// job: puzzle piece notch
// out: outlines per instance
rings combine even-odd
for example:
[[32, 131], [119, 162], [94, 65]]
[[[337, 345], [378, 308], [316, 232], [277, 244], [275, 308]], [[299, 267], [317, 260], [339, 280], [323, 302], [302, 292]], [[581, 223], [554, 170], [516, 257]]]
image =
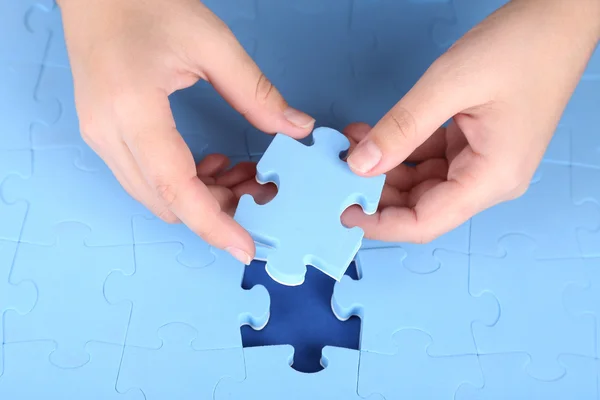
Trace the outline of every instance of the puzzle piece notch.
[[26, 243], [21, 243], [16, 255], [13, 270], [13, 279], [17, 282], [35, 282], [38, 296], [35, 308], [25, 316], [6, 315], [5, 343], [29, 341], [50, 340], [56, 342], [56, 350], [50, 356], [50, 362], [62, 368], [74, 368], [87, 364], [90, 356], [83, 351], [88, 341], [94, 341], [124, 345], [131, 309], [126, 305], [112, 307], [106, 302], [103, 293], [103, 284], [110, 271], [133, 272], [135, 263], [132, 246], [93, 247], [85, 245], [85, 238], [90, 232], [90, 228], [78, 223], [63, 223], [57, 227], [55, 243], [51, 246], [43, 246]]
[[593, 357], [595, 344], [593, 321], [575, 318], [566, 311], [563, 300], [563, 292], [566, 286], [572, 284], [585, 285], [588, 279], [585, 273], [587, 260], [581, 258], [569, 259], [539, 259], [535, 257], [537, 247], [533, 240], [524, 235], [506, 235], [500, 242], [501, 255], [497, 257], [472, 254], [471, 260], [470, 289], [474, 294], [491, 292], [498, 300], [502, 314], [494, 326], [483, 326], [477, 323], [473, 323], [473, 333], [479, 354], [487, 354], [511, 352], [524, 352], [531, 356], [532, 362], [529, 368], [530, 375], [543, 380], [556, 379], [564, 374], [563, 367], [556, 361], [560, 354], [572, 354]]
[[500, 256], [498, 244], [505, 235], [518, 234], [529, 237], [536, 242], [536, 257], [541, 258], [555, 259], [562, 258], [575, 258], [581, 256], [580, 245], [575, 234], [578, 229], [590, 226], [590, 217], [586, 209], [575, 204], [569, 190], [564, 190], [572, 186], [571, 166], [545, 162], [539, 165], [537, 172], [538, 176], [537, 182], [532, 182], [527, 192], [518, 199], [499, 204], [476, 215], [471, 220], [471, 253], [492, 256]]
[[31, 176], [32, 164], [31, 151], [8, 151], [0, 150], [0, 222], [0, 240], [18, 241], [19, 240], [27, 212], [28, 206], [27, 201], [18, 201], [10, 202], [6, 199], [4, 182], [9, 179], [27, 179]]
[[481, 372], [476, 355], [459, 355], [451, 357], [431, 357], [429, 349], [433, 342], [431, 336], [424, 332], [417, 329], [406, 329], [394, 333], [394, 340], [397, 345], [397, 351], [391, 355], [387, 355], [365, 351], [361, 352], [359, 372], [358, 393], [363, 396], [373, 393], [379, 393], [387, 400], [405, 399], [407, 395], [411, 398], [428, 399], [451, 399], [459, 388], [466, 385], [477, 388], [483, 387], [484, 379]]
[[211, 398], [218, 382], [226, 377], [238, 380], [244, 379], [245, 374], [244, 367], [243, 348], [237, 348], [199, 351], [193, 349], [192, 344], [198, 336], [198, 331], [189, 325], [178, 323], [170, 323], [159, 328], [158, 335], [161, 341], [160, 347], [156, 349], [150, 349], [132, 346], [125, 347], [116, 387], [119, 392], [131, 391], [136, 389], [150, 399], [166, 399], [176, 395], [177, 399], [186, 400]]
[[0, 63], [0, 85], [2, 89], [0, 93], [0, 119], [3, 123], [3, 130], [4, 134], [0, 143], [0, 150], [29, 150], [32, 146], [32, 130], [40, 126], [45, 126], [55, 121], [61, 112], [56, 101], [39, 98], [37, 88], [38, 83], [43, 70], [42, 66], [37, 64], [17, 63]]
[[48, 361], [48, 356], [54, 349], [54, 343], [47, 341], [23, 342], [4, 345], [6, 368], [5, 375], [0, 378], [0, 398], [15, 400], [44, 399], [71, 399], [102, 400], [144, 400], [143, 394], [136, 396], [132, 393], [120, 394], [115, 390], [115, 386], [121, 358], [122, 346], [91, 342], [86, 345], [86, 352], [91, 355], [89, 363], [82, 367], [65, 369], [54, 365]]
[[33, 151], [33, 169], [31, 178], [25, 180], [8, 177], [2, 187], [4, 199], [9, 202], [20, 200], [27, 200], [29, 206], [21, 238], [24, 242], [43, 245], [48, 245], [54, 243], [54, 228], [64, 221], [77, 221], [90, 227], [91, 231], [86, 240], [87, 245], [124, 245], [133, 243], [131, 224], [131, 216], [147, 212], [145, 208], [124, 190], [107, 166], [103, 163], [87, 170], [77, 168], [83, 154], [79, 148], [65, 147], [65, 148]]
[[210, 245], [193, 232], [184, 224], [169, 224], [153, 216], [145, 216], [141, 215], [134, 216], [132, 221], [135, 244], [181, 243], [182, 251], [177, 256], [177, 261], [183, 265], [192, 268], [202, 268], [210, 265], [215, 262], [215, 257], [211, 249]]
[[482, 388], [460, 387], [456, 394], [455, 400], [502, 400], [506, 399], [519, 400], [572, 399], [585, 400], [597, 400], [596, 382], [597, 360], [571, 355], [560, 355], [559, 361], [565, 372], [558, 379], [542, 380], [531, 377], [527, 374], [528, 364], [532, 361], [527, 353], [499, 353], [501, 354], [480, 355], [479, 360], [483, 373], [485, 384]]
[[[188, 324], [199, 332], [193, 346], [197, 350], [210, 350], [242, 347], [240, 327], [246, 324], [257, 330], [262, 329], [269, 320], [270, 298], [264, 286], [257, 285], [248, 290], [242, 289], [241, 285], [245, 266], [224, 251], [212, 249], [216, 261], [209, 266], [202, 268], [189, 268], [178, 263], [175, 256], [181, 252], [182, 245], [178, 243], [164, 243], [166, 244], [140, 245], [135, 246], [136, 262], [136, 271], [129, 276], [119, 273], [111, 273], [104, 284], [105, 296], [109, 303], [114, 304], [124, 301], [131, 303], [133, 308], [127, 336], [127, 345], [150, 348], [158, 348], [160, 343], [153, 333], [166, 324], [177, 322]], [[210, 308], [201, 306], [210, 303]]]
[[406, 257], [405, 250], [395, 247], [378, 249], [360, 250], [356, 258], [359, 280], [354, 280], [346, 276], [339, 282], [335, 284], [332, 299], [332, 310], [338, 319], [345, 320], [354, 315], [361, 317], [361, 350], [389, 355], [396, 353], [397, 347], [393, 339], [394, 332], [411, 328], [422, 330], [433, 338], [432, 355], [446, 356], [477, 353], [471, 330], [473, 321], [478, 321], [485, 326], [493, 326], [500, 316], [500, 306], [496, 298], [490, 293], [471, 294], [468, 287], [469, 263], [469, 255], [439, 250], [434, 251], [434, 256], [438, 263], [438, 269], [424, 273], [416, 273], [407, 269], [403, 264]]
[[[243, 348], [246, 370], [246, 378], [243, 382], [230, 379], [223, 379], [216, 388], [214, 400], [257, 398], [268, 400], [280, 399], [284, 397], [291, 400], [310, 399], [321, 400], [336, 398], [351, 399], [364, 399], [357, 394], [357, 382], [359, 363], [359, 351], [329, 346], [323, 347], [321, 363], [325, 369], [314, 373], [302, 373], [293, 369], [294, 348], [289, 345], [274, 345], [270, 346]], [[367, 398], [371, 400], [385, 400], [380, 395], [374, 395]]]
[[[349, 141], [344, 135], [332, 129], [323, 127], [313, 130], [314, 145], [306, 146], [283, 134], [277, 134], [266, 152], [257, 164], [257, 182], [262, 183], [275, 183], [278, 187], [278, 192], [274, 199], [264, 205], [257, 205], [250, 195], [241, 196], [234, 219], [250, 232], [256, 242], [274, 248], [268, 255], [266, 268], [272, 278], [280, 283], [295, 286], [303, 283], [307, 265], [312, 265], [339, 281], [358, 250], [364, 233], [358, 226], [348, 229], [342, 225], [340, 218], [344, 210], [354, 204], [360, 205], [365, 213], [372, 214], [376, 211], [385, 179], [385, 175], [367, 178], [358, 176], [352, 172], [346, 162], [340, 159], [340, 154], [349, 148]], [[289, 223], [281, 224], [282, 213]]]

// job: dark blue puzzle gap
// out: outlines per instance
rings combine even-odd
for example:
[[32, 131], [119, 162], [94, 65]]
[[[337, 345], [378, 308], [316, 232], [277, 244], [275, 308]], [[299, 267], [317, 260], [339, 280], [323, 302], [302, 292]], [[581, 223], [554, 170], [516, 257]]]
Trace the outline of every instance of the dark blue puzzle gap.
[[[295, 348], [293, 369], [303, 372], [316, 372], [323, 369], [320, 363], [322, 348], [327, 345], [355, 349], [359, 348], [360, 318], [353, 317], [344, 322], [337, 320], [330, 307], [335, 280], [313, 267], [308, 267], [305, 282], [298, 286], [286, 286], [273, 281], [266, 272], [264, 262], [254, 261], [246, 270], [242, 285], [246, 289], [258, 284], [266, 286], [271, 298], [271, 314], [269, 322], [263, 330], [256, 331], [246, 325], [242, 329], [243, 347], [251, 347], [280, 344], [290, 344]], [[357, 279], [355, 264], [353, 262], [345, 273], [354, 279]]]

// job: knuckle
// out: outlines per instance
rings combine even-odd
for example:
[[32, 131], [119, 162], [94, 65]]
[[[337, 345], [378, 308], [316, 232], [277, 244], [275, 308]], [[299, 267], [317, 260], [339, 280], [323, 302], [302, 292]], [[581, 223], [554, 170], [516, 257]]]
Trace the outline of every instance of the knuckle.
[[263, 105], [268, 102], [270, 98], [274, 92], [275, 88], [271, 81], [261, 72], [256, 84], [255, 93], [255, 99], [258, 104]]
[[177, 191], [176, 187], [172, 184], [159, 180], [155, 186], [155, 190], [159, 198], [167, 209], [170, 209], [175, 202], [177, 198]]
[[396, 139], [400, 139], [406, 141], [410, 141], [414, 139], [416, 135], [416, 126], [415, 119], [411, 112], [402, 107], [398, 107], [390, 111], [386, 118], [388, 119], [389, 125], [394, 128], [389, 131], [389, 135]]

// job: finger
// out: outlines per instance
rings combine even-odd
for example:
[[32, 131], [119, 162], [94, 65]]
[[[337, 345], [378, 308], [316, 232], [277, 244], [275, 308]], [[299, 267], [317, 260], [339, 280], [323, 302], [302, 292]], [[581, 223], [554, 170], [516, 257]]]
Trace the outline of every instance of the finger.
[[214, 181], [219, 174], [226, 170], [229, 165], [230, 161], [227, 156], [220, 154], [210, 154], [205, 157], [196, 165], [196, 169], [198, 177], [203, 178], [210, 178]]
[[264, 205], [273, 199], [277, 193], [278, 190], [276, 185], [273, 183], [260, 184], [254, 180], [248, 180], [239, 184], [232, 189], [234, 193], [238, 199], [245, 194], [250, 194], [253, 198], [256, 203], [260, 205]]
[[231, 106], [243, 115], [252, 124], [261, 131], [271, 133], [282, 132], [297, 139], [307, 136], [312, 130], [315, 120], [306, 114], [289, 106], [277, 89], [260, 69], [237, 40], [229, 28], [223, 24], [219, 23], [207, 31], [203, 30], [201, 34], [210, 36], [197, 41], [197, 60], [198, 66], [204, 73], [207, 79]]
[[409, 191], [415, 186], [426, 180], [434, 178], [442, 179], [446, 179], [448, 171], [448, 164], [446, 160], [442, 158], [433, 158], [422, 162], [413, 167], [407, 165], [401, 164], [386, 174], [386, 185], [392, 186], [401, 191]]
[[216, 178], [216, 184], [229, 188], [233, 187], [245, 181], [250, 180], [256, 182], [256, 162], [246, 161], [248, 162], [242, 162], [236, 165], [232, 168], [218, 177]]
[[167, 93], [161, 90], [149, 90], [136, 87], [131, 98], [120, 98], [115, 107], [122, 113], [121, 126], [125, 141], [139, 166], [143, 176], [157, 195], [177, 217], [193, 231], [213, 246], [226, 250], [246, 264], [250, 262], [254, 253], [254, 243], [248, 232], [223, 211], [219, 203], [197, 176], [197, 171], [191, 151], [177, 130], [171, 112]]
[[[368, 134], [350, 154], [347, 160], [350, 166], [357, 174], [371, 176], [387, 172], [404, 161], [440, 127], [455, 114], [466, 108], [466, 102], [461, 94], [464, 90], [455, 90], [456, 80], [447, 78], [444, 68], [439, 68], [435, 63], [405, 96], [378, 122]], [[447, 95], [452, 92], [452, 96]]]
[[444, 158], [447, 144], [446, 139], [446, 127], [440, 127], [428, 138], [407, 157], [405, 161], [412, 162], [419, 162], [433, 158]]

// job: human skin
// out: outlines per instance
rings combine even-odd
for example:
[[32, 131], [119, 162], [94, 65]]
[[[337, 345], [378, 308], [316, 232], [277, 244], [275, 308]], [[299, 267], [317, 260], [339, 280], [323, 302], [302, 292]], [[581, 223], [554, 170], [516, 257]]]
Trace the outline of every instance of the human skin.
[[[353, 206], [341, 215], [344, 225], [363, 227], [366, 237], [388, 241], [427, 242], [455, 227], [486, 208], [522, 195], [543, 155], [563, 111], [600, 37], [600, 0], [578, 0], [576, 8], [571, 0], [513, 0], [474, 28], [431, 65], [419, 81], [373, 128], [363, 124], [353, 124], [344, 131], [352, 143], [348, 164], [358, 175], [388, 174], [378, 212], [369, 217]], [[167, 96], [202, 79], [210, 82], [221, 95], [252, 124], [266, 133], [280, 132], [298, 139], [307, 136], [314, 126], [313, 118], [289, 106], [248, 55], [224, 23], [197, 0], [59, 0], [75, 87], [75, 98], [83, 138], [104, 160], [127, 191], [166, 222], [182, 222], [213, 246], [226, 249], [246, 264], [256, 252], [250, 235], [231, 218], [240, 195], [247, 192], [266, 199], [273, 195], [273, 188], [262, 188], [253, 181], [254, 166], [248, 162], [225, 173], [226, 157], [213, 154], [196, 167], [189, 149], [175, 127]], [[405, 166], [404, 161], [415, 162], [416, 167]], [[439, 127], [451, 118], [448, 128]]]
[[[385, 241], [428, 242], [463, 223], [476, 214], [499, 203], [514, 199], [525, 193], [551, 139], [563, 112], [587, 65], [600, 38], [600, 0], [512, 0], [465, 35], [434, 63], [411, 89], [372, 129], [362, 123], [350, 128], [353, 145], [347, 160], [351, 168], [359, 175], [370, 176], [384, 173], [388, 175], [379, 210], [375, 215], [365, 215], [357, 207], [347, 210], [342, 217], [344, 225], [363, 227], [366, 237]], [[403, 161], [415, 162], [417, 167], [408, 167]], [[439, 127], [451, 119], [447, 128]]]

